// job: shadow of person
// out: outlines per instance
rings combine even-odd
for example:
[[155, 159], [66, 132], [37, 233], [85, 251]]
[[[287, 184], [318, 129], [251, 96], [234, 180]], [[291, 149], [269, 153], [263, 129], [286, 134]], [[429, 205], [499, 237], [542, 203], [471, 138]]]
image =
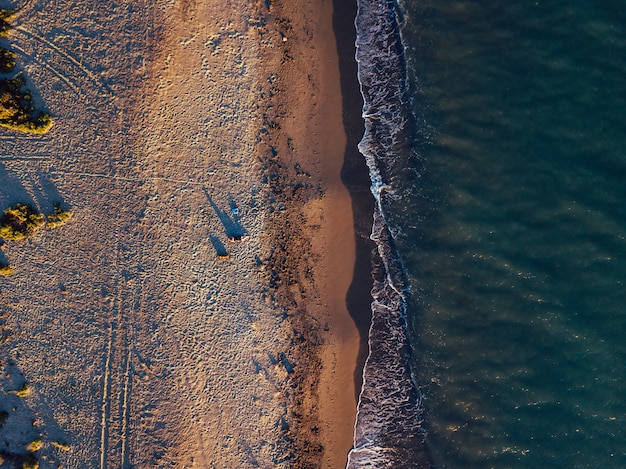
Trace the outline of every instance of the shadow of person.
[[232, 240], [239, 240], [247, 236], [247, 230], [240, 224], [238, 215], [234, 215], [234, 219], [226, 212], [221, 210], [215, 203], [206, 188], [203, 189], [208, 200], [223, 226], [227, 237]]
[[218, 257], [223, 258], [228, 257], [228, 252], [226, 248], [219, 238], [216, 236], [211, 234], [209, 237]]

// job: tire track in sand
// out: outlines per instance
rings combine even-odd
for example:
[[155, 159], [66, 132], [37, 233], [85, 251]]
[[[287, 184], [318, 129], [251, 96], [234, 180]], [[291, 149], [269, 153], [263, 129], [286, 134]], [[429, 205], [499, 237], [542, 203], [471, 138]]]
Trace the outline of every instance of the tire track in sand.
[[36, 40], [45, 46], [54, 51], [60, 56], [70, 62], [75, 66], [98, 87], [103, 94], [105, 94], [113, 101], [114, 96], [112, 91], [106, 84], [102, 83], [99, 79], [90, 69], [85, 66], [77, 59], [74, 56], [58, 47], [55, 43], [31, 31], [23, 26], [18, 26], [13, 29], [17, 34], [21, 33], [26, 39], [30, 38]]
[[101, 409], [101, 430], [100, 453], [100, 469], [106, 469], [106, 458], [108, 438], [108, 419], [110, 404], [109, 394], [110, 390], [110, 377], [109, 379], [113, 348], [114, 332], [113, 323], [111, 322], [109, 329], [109, 337], [108, 341], [103, 382], [103, 387]]
[[24, 57], [29, 58], [32, 62], [37, 63], [50, 71], [68, 86], [79, 98], [84, 99], [86, 95], [82, 92], [81, 92], [78, 86], [63, 73], [58, 70], [52, 66], [47, 62], [39, 61], [33, 54], [29, 54], [28, 52], [18, 45], [12, 44], [12, 48], [19, 52]]
[[133, 328], [131, 324], [129, 327], [129, 335], [131, 340], [127, 341], [127, 350], [126, 363], [124, 375], [124, 381], [122, 403], [122, 417], [121, 440], [121, 469], [131, 468], [128, 458], [128, 442], [129, 430], [130, 408], [130, 396], [132, 380], [131, 371], [131, 354], [133, 347]]

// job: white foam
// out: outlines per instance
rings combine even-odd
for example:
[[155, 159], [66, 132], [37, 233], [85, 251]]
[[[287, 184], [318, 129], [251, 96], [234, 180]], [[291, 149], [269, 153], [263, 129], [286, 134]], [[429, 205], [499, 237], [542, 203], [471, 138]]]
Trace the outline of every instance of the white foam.
[[382, 263], [373, 287], [372, 321], [369, 333], [369, 352], [363, 371], [363, 384], [359, 398], [353, 448], [349, 454], [347, 467], [351, 469], [379, 467], [412, 467], [411, 451], [417, 451], [422, 444], [424, 435], [421, 425], [421, 398], [412, 380], [408, 362], [410, 351], [405, 329], [406, 297], [408, 290], [403, 267], [394, 245], [394, 237], [397, 232], [388, 225], [385, 215], [385, 207], [395, 200], [401, 199], [403, 195], [393, 183], [393, 173], [396, 166], [404, 163], [395, 150], [410, 123], [404, 60], [400, 40], [394, 1], [359, 0], [356, 22], [359, 80], [364, 101], [365, 134], [359, 146], [368, 166], [372, 183], [371, 187], [376, 203], [371, 239], [376, 242]]

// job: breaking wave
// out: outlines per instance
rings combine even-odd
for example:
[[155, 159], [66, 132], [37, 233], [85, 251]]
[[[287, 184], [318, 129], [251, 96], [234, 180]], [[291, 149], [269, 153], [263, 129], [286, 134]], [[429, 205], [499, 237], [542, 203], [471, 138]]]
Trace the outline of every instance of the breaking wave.
[[379, 258], [374, 268], [374, 285], [372, 291], [372, 321], [369, 333], [369, 353], [363, 372], [363, 384], [359, 399], [353, 448], [348, 456], [348, 468], [417, 467], [428, 465], [425, 460], [421, 399], [409, 366], [411, 347], [407, 337], [406, 318], [409, 290], [401, 259], [396, 248], [396, 238], [402, 231], [402, 224], [397, 222], [406, 210], [405, 199], [412, 194], [418, 173], [419, 163], [413, 143], [414, 137], [413, 129], [414, 121], [410, 105], [405, 58], [400, 29], [402, 17], [398, 4], [393, 0], [359, 0], [356, 22], [357, 38], [356, 44], [359, 80], [364, 103], [365, 134], [358, 147], [368, 165], [371, 181], [371, 189], [376, 202], [371, 238], [377, 245]]

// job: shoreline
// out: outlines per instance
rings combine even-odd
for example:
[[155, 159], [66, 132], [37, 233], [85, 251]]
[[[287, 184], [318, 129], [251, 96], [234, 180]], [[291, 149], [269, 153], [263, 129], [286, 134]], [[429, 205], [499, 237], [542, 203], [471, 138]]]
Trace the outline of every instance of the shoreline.
[[333, 0], [333, 28], [335, 32], [339, 62], [342, 102], [343, 124], [347, 140], [344, 161], [341, 171], [341, 178], [350, 195], [354, 217], [356, 260], [351, 282], [346, 299], [348, 310], [355, 323], [361, 337], [354, 377], [357, 402], [363, 379], [362, 372], [369, 350], [368, 338], [371, 321], [372, 291], [373, 285], [372, 262], [377, 252], [376, 244], [370, 239], [375, 203], [370, 189], [371, 183], [368, 169], [363, 156], [357, 147], [364, 134], [364, 122], [362, 116], [363, 99], [360, 92], [355, 55], [356, 28], [354, 24], [357, 8], [356, 0], [348, 2], [340, 0]]
[[[349, 144], [343, 118], [343, 101], [338, 51], [339, 43], [335, 36], [333, 1], [316, 4], [312, 17], [307, 20], [295, 6], [282, 6], [287, 18], [312, 26], [310, 43], [295, 44], [290, 50], [293, 54], [294, 61], [284, 65], [287, 70], [307, 70], [308, 80], [295, 80], [296, 73], [283, 72], [291, 78], [285, 94], [288, 108], [295, 109], [294, 126], [285, 125], [282, 130], [293, 136], [293, 146], [297, 148], [298, 140], [303, 146], [296, 158], [298, 164], [315, 168], [322, 193], [321, 199], [308, 201], [303, 208], [313, 229], [309, 234], [313, 256], [318, 258], [313, 264], [314, 278], [320, 300], [317, 308], [310, 303], [307, 307], [315, 322], [324, 325], [318, 332], [322, 343], [317, 350], [303, 350], [304, 354], [313, 353], [322, 360], [317, 388], [310, 397], [318, 402], [311, 406], [313, 418], [320, 426], [320, 443], [324, 448], [321, 467], [333, 468], [346, 466], [348, 453], [352, 446], [360, 382], [354, 378], [362, 372], [358, 369], [364, 337], [354, 323], [353, 310], [349, 308], [349, 291], [354, 285], [354, 274], [358, 268], [356, 256], [358, 239], [354, 225], [353, 200], [342, 179], [342, 173]], [[304, 430], [304, 438], [311, 440], [315, 437]], [[302, 421], [303, 429], [310, 423]], [[309, 451], [306, 445], [301, 450]], [[278, 149], [279, 160], [282, 152]]]

